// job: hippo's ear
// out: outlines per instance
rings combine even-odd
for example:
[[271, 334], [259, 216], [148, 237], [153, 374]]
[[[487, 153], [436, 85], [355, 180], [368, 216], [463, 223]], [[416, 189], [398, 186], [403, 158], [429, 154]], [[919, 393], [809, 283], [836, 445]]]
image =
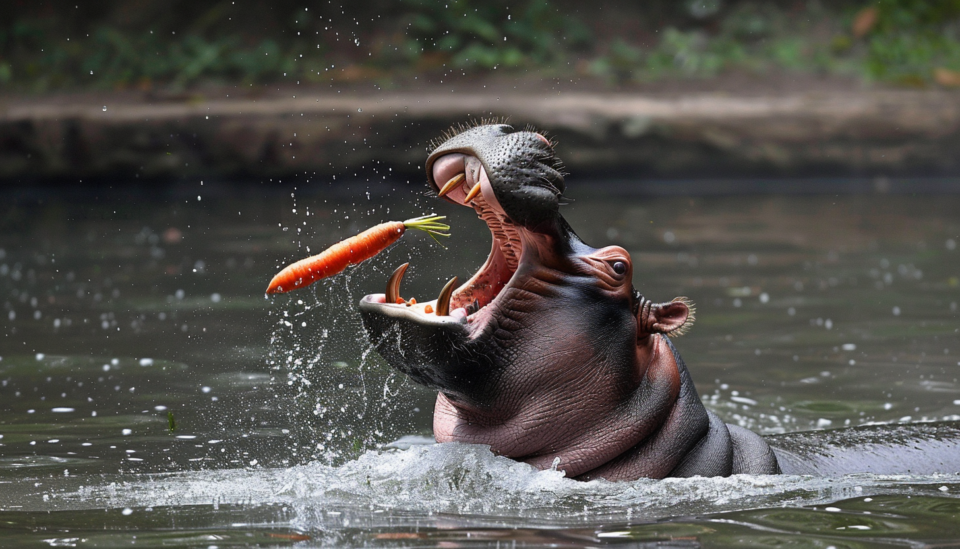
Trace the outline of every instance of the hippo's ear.
[[695, 306], [685, 297], [678, 297], [668, 303], [652, 304], [640, 308], [640, 317], [638, 321], [638, 331], [640, 336], [656, 333], [662, 333], [672, 337], [679, 337], [688, 331], [695, 319]]

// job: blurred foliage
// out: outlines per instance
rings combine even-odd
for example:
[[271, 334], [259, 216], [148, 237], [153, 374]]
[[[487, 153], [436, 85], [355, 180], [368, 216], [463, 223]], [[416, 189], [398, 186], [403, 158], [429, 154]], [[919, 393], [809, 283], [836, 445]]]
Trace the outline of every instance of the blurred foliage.
[[[594, 74], [616, 81], [642, 81], [671, 76], [709, 77], [729, 68], [758, 72], [774, 69], [863, 76], [868, 79], [911, 85], [926, 85], [933, 81], [946, 86], [960, 86], [960, 0], [880, 0], [873, 2], [847, 2], [828, 7], [816, 1], [805, 2], [801, 11], [776, 2], [740, 1], [719, 9], [713, 1], [713, 19], [702, 25], [673, 25], [664, 27], [655, 46], [643, 49], [618, 39], [611, 42], [607, 52], [595, 59], [590, 68]], [[703, 9], [698, 1], [689, 5]]]
[[571, 50], [585, 50], [593, 41], [593, 34], [583, 23], [563, 15], [546, 0], [533, 0], [513, 4], [476, 0], [451, 0], [438, 10], [438, 3], [432, 0], [409, 0], [403, 3], [408, 11], [405, 15], [407, 27], [401, 48], [406, 61], [416, 64], [433, 53], [434, 59], [446, 63], [455, 68], [479, 67], [485, 69], [532, 67], [541, 67], [559, 63], [567, 59]]
[[[831, 15], [814, 4], [805, 9], [806, 23], [798, 23], [792, 14], [773, 3], [740, 2], [722, 11], [710, 10], [716, 17], [705, 25], [667, 26], [659, 32], [659, 40], [651, 48], [640, 48], [621, 41], [614, 41], [606, 54], [598, 57], [590, 66], [591, 73], [617, 81], [643, 81], [669, 77], [708, 77], [732, 69], [760, 72], [772, 69], [826, 72], [843, 72], [843, 62], [835, 58], [828, 49], [810, 39], [818, 32], [817, 25]], [[697, 8], [705, 12], [702, 5]]]
[[304, 8], [289, 10], [287, 30], [277, 26], [276, 31], [251, 34], [242, 30], [245, 25], [223, 25], [233, 19], [233, 2], [200, 5], [176, 15], [170, 13], [171, 6], [141, 0], [119, 5], [112, 13], [87, 13], [77, 21], [65, 18], [74, 6], [47, 4], [47, 10], [36, 9], [4, 19], [0, 10], [0, 39], [0, 80], [34, 91], [75, 87], [150, 88], [157, 84], [180, 89], [199, 81], [260, 82], [274, 80], [288, 73], [305, 72], [317, 67], [303, 61], [301, 52], [312, 51], [305, 37], [291, 37], [289, 30], [310, 17]]
[[36, 38], [36, 29], [42, 28], [42, 22], [22, 21], [14, 28], [19, 35], [12, 42], [13, 48], [40, 50], [41, 54], [32, 56], [17, 65], [17, 76], [33, 82], [39, 89], [56, 88], [88, 82], [122, 88], [130, 85], [149, 86], [154, 82], [162, 82], [181, 87], [194, 82], [201, 77], [245, 81], [259, 81], [280, 76], [283, 72], [293, 70], [292, 55], [283, 55], [277, 42], [267, 39], [251, 46], [240, 45], [238, 37], [227, 37], [211, 40], [194, 34], [175, 40], [162, 38], [155, 33], [134, 34], [121, 32], [115, 28], [103, 26], [93, 30], [86, 44], [65, 45], [60, 47], [48, 46]]
[[223, 0], [212, 4], [178, 0], [109, 0], [81, 5], [60, 0], [0, 2], [0, 87], [30, 91], [101, 88], [180, 89], [211, 83], [268, 83], [282, 80], [316, 82], [375, 79], [386, 86], [394, 76], [458, 71], [477, 76], [491, 71], [595, 77], [616, 84], [682, 77], [708, 77], [731, 70], [759, 73], [772, 70], [858, 75], [866, 79], [914, 85], [960, 86], [960, 0], [770, 0], [652, 0], [637, 4], [621, 0], [594, 6], [566, 0], [426, 0], [372, 1], [352, 4], [309, 4], [299, 0]]
[[960, 70], [960, 0], [880, 0], [875, 2], [876, 22], [867, 37], [867, 48], [866, 71], [873, 78], [910, 84], [927, 82], [938, 68]]

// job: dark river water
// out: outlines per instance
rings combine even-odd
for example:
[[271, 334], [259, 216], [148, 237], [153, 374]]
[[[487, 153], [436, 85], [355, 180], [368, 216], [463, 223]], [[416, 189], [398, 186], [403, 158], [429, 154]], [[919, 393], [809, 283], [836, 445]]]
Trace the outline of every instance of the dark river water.
[[[389, 183], [380, 174], [367, 181], [238, 183], [193, 181], [161, 186], [7, 187], [0, 192], [0, 547], [462, 546], [477, 547], [547, 546], [802, 547], [955, 546], [960, 543], [960, 475], [906, 476], [851, 475], [835, 478], [774, 476], [580, 483], [501, 458], [480, 447], [431, 443], [432, 393], [391, 372], [365, 341], [355, 304], [365, 293], [382, 292], [388, 273], [409, 259], [403, 294], [429, 300], [453, 274], [463, 278], [480, 266], [489, 248], [489, 234], [472, 212], [426, 197], [421, 184]], [[626, 186], [570, 179], [564, 216], [591, 245], [620, 244], [633, 254], [636, 287], [656, 301], [686, 295], [698, 305], [697, 321], [690, 333], [676, 340], [706, 405], [726, 421], [769, 434], [869, 424], [960, 421], [960, 194], [911, 194], [907, 183], [886, 194], [643, 195]], [[383, 220], [401, 220], [433, 212], [450, 216], [453, 234], [446, 249], [414, 233], [372, 261], [303, 290], [267, 299], [263, 290], [278, 268]]]

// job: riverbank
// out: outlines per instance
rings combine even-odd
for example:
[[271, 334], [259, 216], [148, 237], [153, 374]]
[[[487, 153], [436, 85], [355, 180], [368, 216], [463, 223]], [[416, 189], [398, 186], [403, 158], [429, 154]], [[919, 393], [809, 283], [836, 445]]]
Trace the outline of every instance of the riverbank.
[[430, 89], [343, 92], [314, 89], [277, 89], [269, 94], [238, 94], [235, 90], [169, 95], [129, 92], [0, 97], [0, 180], [8, 183], [91, 178], [165, 178], [189, 176], [270, 177], [305, 173], [320, 176], [348, 175], [375, 165], [403, 174], [419, 174], [429, 143], [452, 125], [472, 120], [505, 117], [518, 128], [531, 123], [555, 139], [569, 172], [652, 177], [917, 176], [960, 176], [960, 93], [947, 90], [910, 90], [805, 86], [794, 89], [733, 93], [721, 90], [675, 90], [627, 91], [461, 86], [462, 90]]

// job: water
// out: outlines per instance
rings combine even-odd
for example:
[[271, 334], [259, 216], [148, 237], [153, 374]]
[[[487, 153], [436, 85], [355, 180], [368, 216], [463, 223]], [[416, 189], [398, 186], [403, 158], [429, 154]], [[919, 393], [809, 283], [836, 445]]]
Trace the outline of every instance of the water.
[[[328, 182], [233, 184], [196, 181], [161, 187], [126, 185], [83, 190], [7, 187], [0, 198], [0, 546], [145, 547], [320, 546], [549, 546], [618, 545], [874, 547], [933, 544], [960, 541], [960, 476], [749, 477], [582, 484], [493, 455], [483, 447], [429, 444], [433, 393], [391, 373], [365, 342], [354, 305], [363, 293], [380, 292], [392, 268], [410, 259], [403, 294], [431, 300], [451, 275], [466, 276], [481, 263], [489, 247], [487, 232], [471, 213], [427, 198], [419, 185]], [[653, 300], [688, 295], [699, 307], [693, 331], [676, 341], [707, 405], [724, 419], [766, 434], [864, 424], [960, 419], [960, 196], [907, 194], [643, 196], [573, 178], [565, 215], [587, 243], [624, 245], [634, 257], [636, 286]], [[450, 215], [454, 235], [447, 250], [414, 233], [377, 259], [312, 288], [266, 300], [261, 293], [279, 266], [380, 221], [434, 212]]]

